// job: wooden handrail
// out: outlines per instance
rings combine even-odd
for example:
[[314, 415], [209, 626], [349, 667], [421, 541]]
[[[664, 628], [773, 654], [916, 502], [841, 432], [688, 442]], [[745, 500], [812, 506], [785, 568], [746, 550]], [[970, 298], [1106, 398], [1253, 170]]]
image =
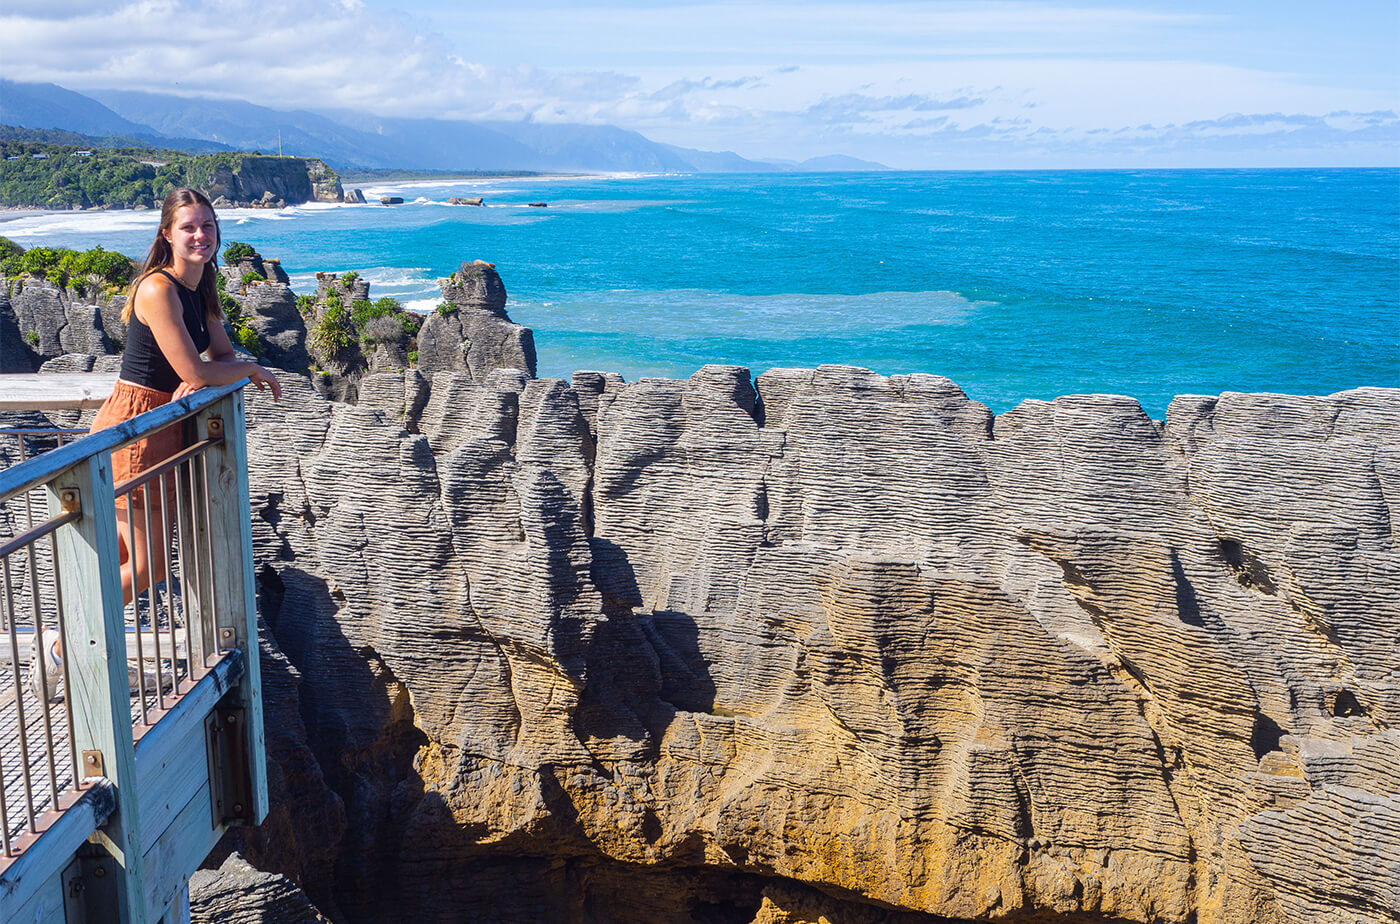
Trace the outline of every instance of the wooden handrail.
[[0, 501], [47, 481], [57, 474], [96, 453], [115, 450], [196, 413], [244, 387], [250, 382], [246, 378], [232, 384], [203, 388], [175, 401], [31, 459], [23, 464], [0, 471]]

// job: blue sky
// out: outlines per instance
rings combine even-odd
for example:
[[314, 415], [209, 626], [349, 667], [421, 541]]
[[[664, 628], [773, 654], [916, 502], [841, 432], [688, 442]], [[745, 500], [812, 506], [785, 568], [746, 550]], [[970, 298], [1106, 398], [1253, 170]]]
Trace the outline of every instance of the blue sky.
[[782, 2], [676, 3], [632, 2], [477, 3], [458, 0], [162, 0], [0, 0], [0, 77], [55, 82], [73, 89], [123, 88], [243, 98], [276, 108], [359, 109], [387, 115], [609, 123], [636, 130], [659, 142], [791, 160], [840, 152], [906, 168], [1400, 164], [1400, 2], [1139, 3], [1119, 2]]

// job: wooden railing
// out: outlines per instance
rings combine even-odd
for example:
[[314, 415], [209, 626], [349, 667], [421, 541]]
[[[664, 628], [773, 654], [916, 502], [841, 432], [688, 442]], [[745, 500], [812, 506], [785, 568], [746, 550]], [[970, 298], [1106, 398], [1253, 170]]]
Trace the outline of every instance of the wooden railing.
[[[140, 924], [181, 921], [188, 915], [187, 880], [230, 824], [256, 824], [267, 812], [242, 383], [207, 389], [0, 471], [0, 505], [24, 505], [28, 518], [8, 517], [11, 535], [0, 538], [0, 693], [10, 693], [0, 707], [0, 778], [0, 921], [96, 921]], [[122, 485], [112, 483], [112, 452], [170, 426], [185, 428], [185, 449]], [[0, 407], [31, 403], [35, 390], [53, 392], [49, 376], [0, 377]], [[168, 529], [150, 521], [153, 497], [171, 497]], [[92, 406], [94, 387], [69, 389], [71, 407]], [[128, 574], [124, 601], [121, 547], [143, 566]], [[117, 501], [125, 496], [126, 524], [119, 539]], [[33, 516], [34, 496], [43, 492], [42, 519]]]

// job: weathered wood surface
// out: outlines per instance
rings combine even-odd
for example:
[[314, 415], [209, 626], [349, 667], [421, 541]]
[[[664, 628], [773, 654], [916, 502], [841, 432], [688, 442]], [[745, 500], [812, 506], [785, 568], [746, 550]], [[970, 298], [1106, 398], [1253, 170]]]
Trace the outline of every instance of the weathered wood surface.
[[117, 378], [116, 373], [86, 373], [40, 374], [13, 373], [0, 375], [0, 411], [94, 409], [100, 406], [112, 392]]
[[[208, 565], [212, 573], [215, 650], [256, 647], [258, 643], [256, 593], [254, 583], [244, 404], [241, 391], [200, 413], [197, 425], [201, 438], [209, 438], [211, 418], [217, 413], [226, 439], [209, 450], [204, 469], [209, 479], [208, 496], [209, 510]], [[268, 810], [261, 676], [256, 657], [247, 659], [238, 689], [239, 703], [244, 710], [248, 752], [251, 756], [249, 818], [261, 820]]]
[[[64, 694], [73, 700], [74, 725], [72, 746], [81, 757], [83, 751], [98, 750], [103, 757], [103, 773], [91, 773], [80, 760], [84, 775], [105, 776], [117, 791], [118, 807], [99, 836], [107, 844], [116, 861], [128, 874], [119, 881], [118, 893], [129, 920], [142, 921], [143, 897], [125, 888], [125, 881], [143, 879], [142, 856], [139, 847], [140, 820], [136, 792], [134, 744], [130, 730], [131, 703], [126, 662], [123, 597], [118, 562], [112, 551], [118, 547], [110, 453], [101, 452], [64, 471], [50, 489], [50, 515], [60, 510], [59, 497], [64, 488], [77, 490], [84, 514], [73, 526], [58, 533], [57, 561], [63, 597], [70, 609], [67, 616], [70, 639], [85, 639], [88, 643], [65, 648], [70, 685]], [[81, 447], [77, 443], [49, 455]]]
[[62, 814], [51, 820], [40, 839], [5, 869], [0, 885], [0, 921], [63, 921], [64, 897], [61, 880], [62, 872], [78, 849], [109, 817], [115, 805], [114, 789], [105, 780], [96, 780], [91, 783]]

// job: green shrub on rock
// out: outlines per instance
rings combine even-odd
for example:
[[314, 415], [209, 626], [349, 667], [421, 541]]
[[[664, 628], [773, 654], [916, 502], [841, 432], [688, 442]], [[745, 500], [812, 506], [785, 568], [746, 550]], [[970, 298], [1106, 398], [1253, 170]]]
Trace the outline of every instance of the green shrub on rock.
[[82, 284], [91, 279], [110, 291], [130, 283], [135, 268], [131, 258], [117, 252], [104, 250], [100, 245], [82, 252], [64, 248], [38, 247], [25, 250], [6, 238], [0, 238], [0, 272], [7, 276], [30, 275], [47, 279], [57, 285]]
[[249, 244], [242, 242], [234, 241], [230, 241], [225, 248], [223, 254], [225, 262], [230, 264], [238, 262], [246, 258], [250, 258], [256, 255], [256, 250]]
[[235, 343], [257, 358], [261, 358], [265, 352], [265, 348], [257, 332], [250, 326], [240, 323], [235, 323], [233, 327]]
[[327, 299], [325, 312], [309, 333], [309, 343], [313, 351], [323, 359], [332, 359], [355, 343], [358, 338], [356, 328], [349, 312], [338, 297], [333, 296]]

